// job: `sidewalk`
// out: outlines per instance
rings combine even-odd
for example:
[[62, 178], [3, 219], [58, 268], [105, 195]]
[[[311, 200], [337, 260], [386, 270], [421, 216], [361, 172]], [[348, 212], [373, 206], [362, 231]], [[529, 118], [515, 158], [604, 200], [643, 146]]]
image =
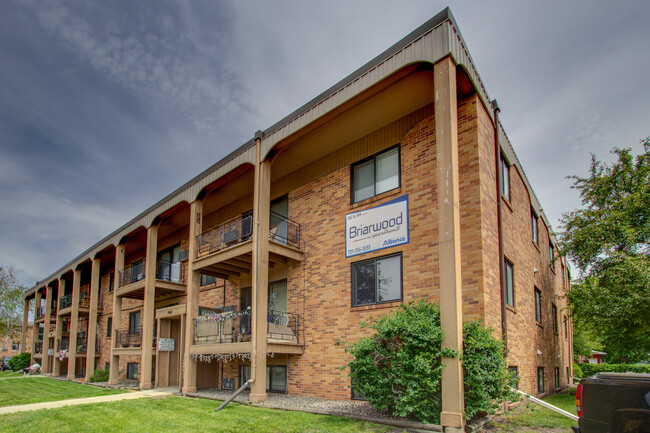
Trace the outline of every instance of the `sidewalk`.
[[0, 407], [0, 415], [9, 414], [19, 412], [55, 408], [75, 405], [86, 404], [101, 403], [115, 401], [156, 397], [164, 397], [178, 393], [178, 388], [174, 387], [170, 388], [161, 388], [149, 390], [120, 394], [92, 397], [71, 399], [49, 402], [37, 403], [14, 406]]

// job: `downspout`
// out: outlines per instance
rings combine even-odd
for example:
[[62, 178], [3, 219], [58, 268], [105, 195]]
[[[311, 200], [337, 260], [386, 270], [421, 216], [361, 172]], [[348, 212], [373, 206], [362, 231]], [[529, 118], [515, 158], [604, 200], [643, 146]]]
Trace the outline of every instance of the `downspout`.
[[501, 308], [501, 324], [502, 338], [505, 350], [504, 357], [508, 347], [507, 334], [506, 304], [504, 283], [505, 281], [504, 271], [504, 258], [502, 218], [502, 199], [501, 194], [503, 181], [501, 167], [501, 152], [499, 140], [499, 117], [500, 109], [497, 100], [495, 99], [491, 102], [494, 112], [495, 159], [497, 198], [497, 220], [498, 244], [499, 266], [499, 281]]

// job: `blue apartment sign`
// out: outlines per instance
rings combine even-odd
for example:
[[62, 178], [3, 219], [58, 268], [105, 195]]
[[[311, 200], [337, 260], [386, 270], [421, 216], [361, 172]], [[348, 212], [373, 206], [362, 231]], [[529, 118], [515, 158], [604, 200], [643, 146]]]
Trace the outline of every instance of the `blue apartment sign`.
[[345, 226], [345, 236], [346, 258], [395, 246], [409, 243], [408, 214], [408, 194], [392, 200], [376, 207], [352, 213], [346, 215]]

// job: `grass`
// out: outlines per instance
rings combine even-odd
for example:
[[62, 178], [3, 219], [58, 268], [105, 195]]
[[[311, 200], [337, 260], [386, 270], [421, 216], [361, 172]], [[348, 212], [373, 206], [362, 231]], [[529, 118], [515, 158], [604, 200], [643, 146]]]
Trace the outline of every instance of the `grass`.
[[22, 433], [35, 432], [79, 433], [92, 432], [175, 432], [278, 432], [385, 432], [393, 431], [391, 427], [351, 420], [346, 418], [252, 407], [236, 403], [232, 403], [220, 412], [215, 412], [218, 402], [207, 400], [176, 397], [169, 397], [161, 399], [143, 399], [95, 404], [28, 412], [17, 413], [0, 417], [0, 432], [18, 432]]
[[21, 372], [7, 371], [0, 371], [0, 378], [11, 377], [17, 377], [22, 375], [22, 373]]
[[[574, 421], [555, 412], [533, 403], [527, 403], [497, 418], [490, 423], [490, 433], [495, 432], [516, 432], [537, 431], [534, 429], [562, 429], [566, 431], [570, 431], [572, 425], [577, 425], [577, 421]], [[566, 411], [576, 415], [575, 399], [575, 395], [568, 392], [551, 395], [543, 398], [543, 400]]]
[[[123, 390], [114, 390], [85, 385], [42, 377], [30, 377], [7, 380], [2, 380], [13, 375], [2, 374], [0, 377], [0, 407], [61, 400], [82, 397], [91, 397], [126, 392]], [[20, 376], [19, 372], [13, 376]]]

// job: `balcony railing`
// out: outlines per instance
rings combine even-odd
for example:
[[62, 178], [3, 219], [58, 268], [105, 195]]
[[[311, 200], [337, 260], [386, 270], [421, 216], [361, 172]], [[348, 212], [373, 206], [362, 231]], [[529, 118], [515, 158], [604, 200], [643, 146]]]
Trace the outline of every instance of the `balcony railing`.
[[41, 342], [36, 342], [34, 345], [34, 353], [42, 353], [42, 349], [43, 343]]
[[36, 317], [37, 319], [43, 317], [44, 317], [45, 313], [45, 306], [41, 306], [36, 309]]
[[[216, 344], [251, 341], [251, 309], [241, 311], [221, 313], [209, 313], [194, 319], [194, 344]], [[299, 314], [272, 311], [268, 310], [267, 339], [280, 340], [293, 343], [300, 344], [300, 318]]]
[[142, 328], [136, 328], [134, 329], [121, 330], [117, 331], [116, 348], [141, 347], [142, 339]]
[[57, 350], [61, 351], [64, 350], [68, 350], [69, 348], [69, 340], [66, 336], [66, 338], [62, 338], [57, 341]]
[[197, 237], [197, 257], [200, 257], [217, 252], [224, 249], [241, 243], [251, 238], [252, 234], [252, 214], [248, 213], [242, 216], [227, 222], [215, 228], [205, 232]]
[[79, 304], [80, 307], [89, 308], [90, 304], [90, 293], [87, 291], [85, 291], [80, 293]]
[[72, 302], [72, 294], [70, 294], [61, 297], [59, 303], [62, 310], [71, 306]]
[[270, 218], [270, 233], [269, 235], [272, 240], [279, 243], [300, 249], [300, 224], [286, 217], [271, 211]]
[[181, 262], [173, 262], [162, 260], [157, 261], [156, 279], [176, 283], [185, 284], [186, 280], [186, 264]]
[[128, 266], [119, 272], [119, 287], [120, 287], [140, 281], [145, 278], [145, 261], [141, 260]]

